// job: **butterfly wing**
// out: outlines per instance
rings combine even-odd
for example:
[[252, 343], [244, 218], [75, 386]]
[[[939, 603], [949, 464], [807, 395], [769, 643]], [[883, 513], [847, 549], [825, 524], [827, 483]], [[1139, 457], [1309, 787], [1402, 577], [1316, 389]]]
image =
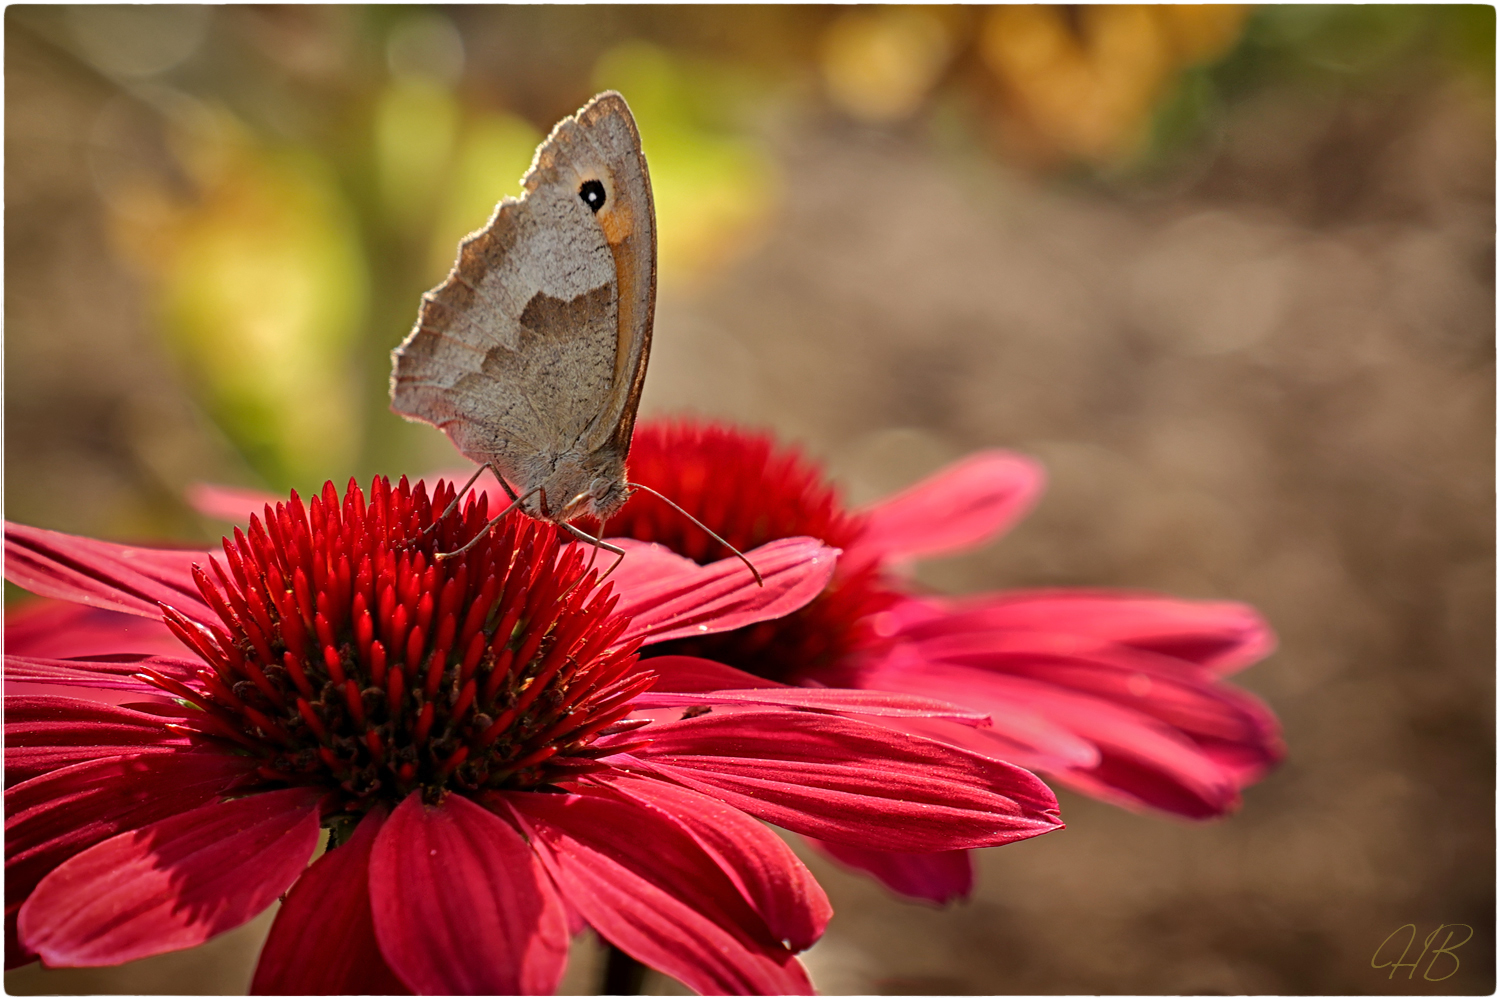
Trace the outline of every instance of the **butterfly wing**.
[[628, 452], [650, 352], [656, 293], [657, 246], [652, 188], [636, 124], [622, 96], [609, 91], [588, 104], [578, 115], [586, 136], [612, 177], [611, 197], [596, 214], [616, 265], [618, 314], [614, 377], [606, 404], [591, 430], [586, 444], [590, 453], [606, 447], [623, 460]]
[[[465, 455], [477, 462], [491, 462], [522, 492], [545, 481], [561, 456], [591, 453], [617, 429], [627, 408], [632, 422], [649, 348], [651, 312], [654, 301], [655, 241], [649, 186], [634, 124], [622, 97], [606, 93], [560, 124], [538, 150], [521, 198], [502, 200], [488, 226], [461, 242], [458, 260], [445, 283], [425, 295], [415, 328], [393, 355], [392, 408], [401, 415], [441, 427]], [[603, 188], [603, 205], [592, 205], [582, 195]], [[642, 246], [650, 247], [646, 262], [637, 261]]]

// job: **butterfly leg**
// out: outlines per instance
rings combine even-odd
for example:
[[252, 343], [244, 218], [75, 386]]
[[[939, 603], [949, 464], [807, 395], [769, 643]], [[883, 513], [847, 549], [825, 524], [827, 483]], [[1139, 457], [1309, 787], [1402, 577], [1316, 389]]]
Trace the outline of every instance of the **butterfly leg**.
[[482, 474], [487, 470], [491, 472], [513, 502], [512, 506], [519, 502], [519, 498], [513, 490], [490, 462], [481, 465], [465, 484], [462, 488], [458, 490], [454, 498], [440, 516], [434, 519], [432, 523], [422, 531], [419, 537], [424, 539], [439, 527], [441, 523], [454, 513], [462, 499]]
[[589, 565], [569, 587], [559, 599], [566, 596], [588, 573], [593, 564], [593, 557], [600, 548], [615, 554], [617, 558], [603, 576], [595, 584], [601, 583], [611, 575], [622, 561], [625, 556], [625, 550], [586, 533], [566, 522], [559, 522], [559, 526], [575, 538], [592, 545], [594, 550], [591, 556]]
[[601, 520], [598, 531], [598, 536], [594, 538], [589, 561], [585, 569], [585, 573], [592, 571], [602, 542], [602, 538], [605, 532], [605, 522]]
[[495, 477], [505, 492], [513, 502], [518, 502], [520, 498], [515, 491], [498, 472], [493, 466], [487, 463], [487, 465], [495, 475]]
[[518, 497], [503, 511], [490, 520], [470, 541], [457, 549], [446, 553], [437, 553], [434, 558], [439, 561], [450, 559], [459, 556], [473, 547], [489, 533], [502, 519], [521, 506], [523, 502], [538, 491], [534, 490], [522, 497]]

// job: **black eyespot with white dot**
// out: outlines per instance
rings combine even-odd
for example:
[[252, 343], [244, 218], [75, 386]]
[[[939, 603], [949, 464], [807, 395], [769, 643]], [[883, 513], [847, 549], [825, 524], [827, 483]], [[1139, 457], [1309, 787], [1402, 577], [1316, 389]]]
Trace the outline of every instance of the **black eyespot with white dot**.
[[595, 214], [604, 206], [606, 199], [606, 192], [602, 183], [596, 179], [584, 181], [579, 190], [580, 197]]

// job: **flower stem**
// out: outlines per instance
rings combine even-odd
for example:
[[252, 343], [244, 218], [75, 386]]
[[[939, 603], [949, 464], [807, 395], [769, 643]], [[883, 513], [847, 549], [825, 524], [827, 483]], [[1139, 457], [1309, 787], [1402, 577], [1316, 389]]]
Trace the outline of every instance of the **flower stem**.
[[645, 966], [612, 944], [606, 943], [606, 961], [600, 994], [622, 996], [639, 994], [645, 978]]

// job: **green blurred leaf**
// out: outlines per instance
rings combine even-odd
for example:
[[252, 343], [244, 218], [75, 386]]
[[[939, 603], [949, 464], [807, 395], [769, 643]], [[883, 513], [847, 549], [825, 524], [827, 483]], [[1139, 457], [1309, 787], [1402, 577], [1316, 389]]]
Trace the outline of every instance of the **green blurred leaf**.
[[158, 264], [158, 305], [166, 338], [195, 379], [206, 408], [267, 480], [278, 487], [320, 479], [351, 465], [358, 438], [348, 356], [365, 311], [366, 277], [360, 240], [332, 173], [323, 161], [306, 151], [267, 152], [243, 145], [227, 152], [220, 174], [172, 226]]
[[396, 79], [387, 86], [379, 98], [375, 115], [375, 145], [381, 206], [388, 219], [403, 232], [419, 232], [427, 227], [439, 197], [452, 154], [459, 121], [459, 107], [449, 91], [425, 77], [411, 76]]

